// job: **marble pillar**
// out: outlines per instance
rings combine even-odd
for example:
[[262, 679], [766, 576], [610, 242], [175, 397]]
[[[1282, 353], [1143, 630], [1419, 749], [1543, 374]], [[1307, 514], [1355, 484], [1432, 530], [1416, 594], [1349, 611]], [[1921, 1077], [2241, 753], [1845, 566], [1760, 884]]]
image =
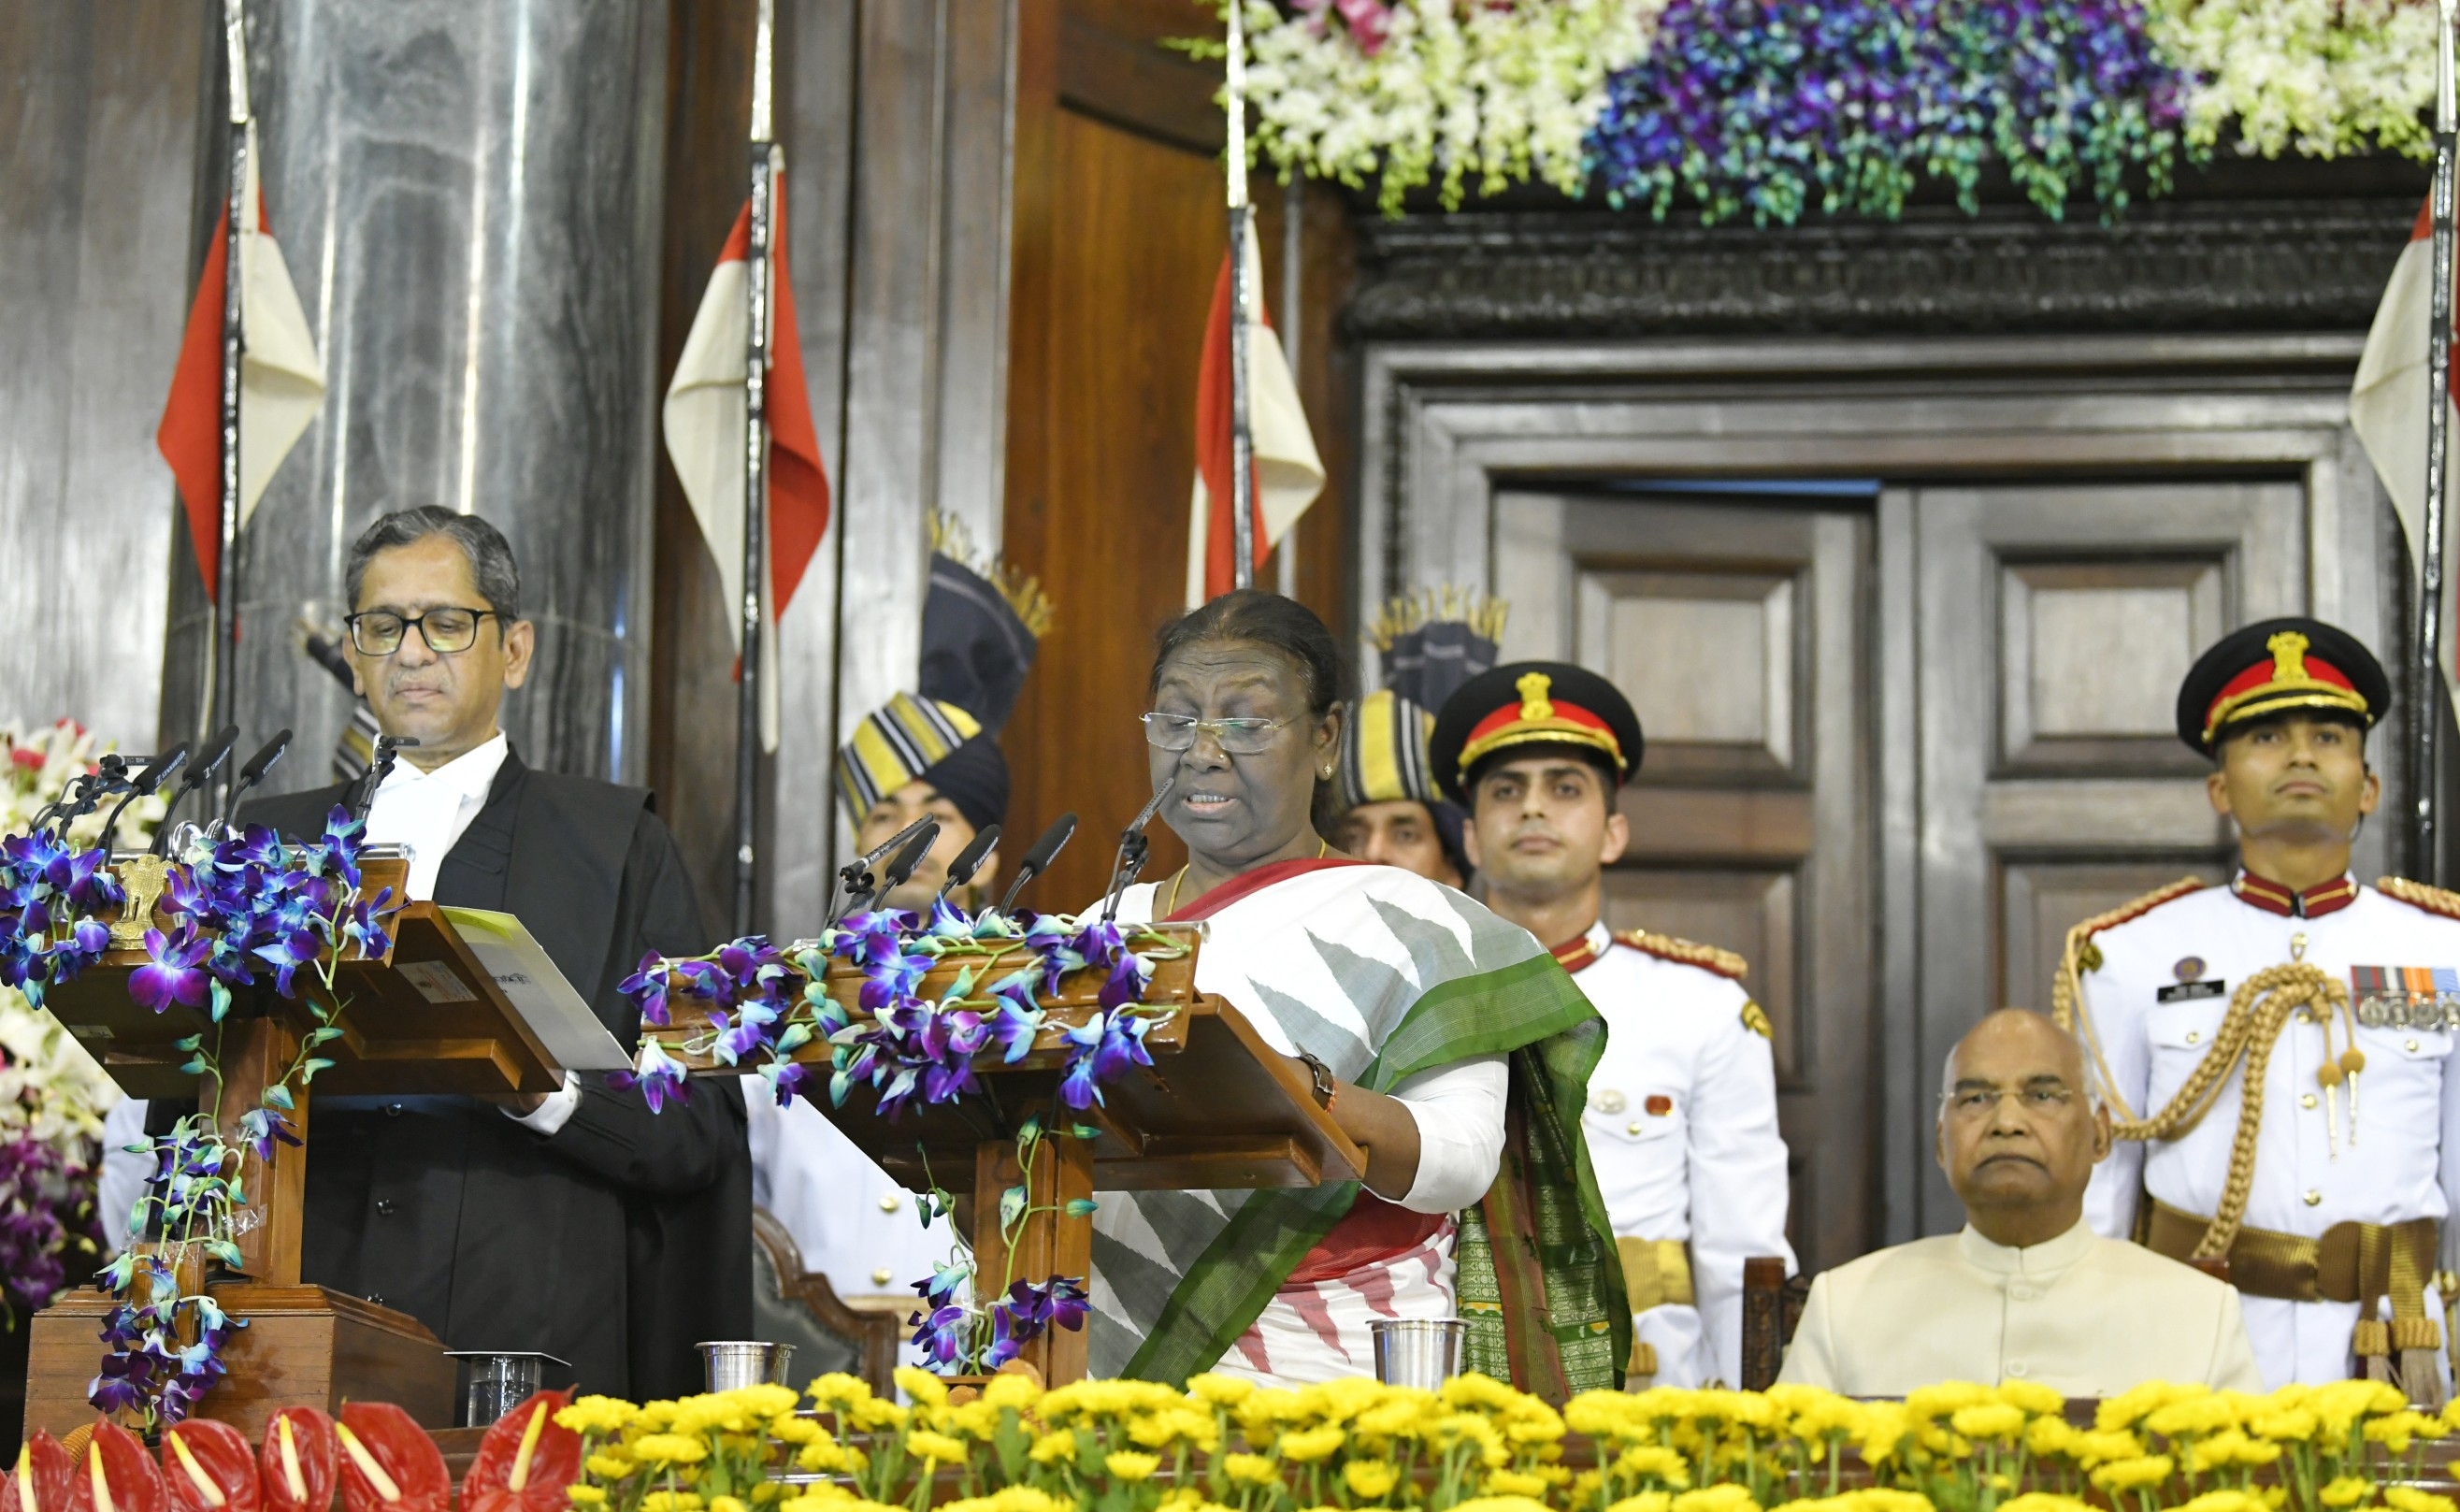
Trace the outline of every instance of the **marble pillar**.
[[[300, 747], [273, 785], [297, 789], [326, 780], [326, 756], [350, 709], [346, 692], [294, 649], [294, 622], [339, 623], [344, 559], [351, 540], [382, 512], [429, 503], [484, 516], [506, 532], [522, 568], [522, 613], [538, 624], [538, 659], [529, 686], [507, 698], [503, 723], [532, 765], [637, 782], [645, 774], [651, 499], [657, 426], [656, 329], [668, 7], [660, 0], [250, 0], [250, 72], [267, 210], [328, 365], [327, 405], [274, 479], [243, 540], [238, 698], [244, 748], [286, 723], [299, 730]], [[176, 581], [165, 661], [164, 729], [195, 725], [197, 671], [209, 622], [191, 569]], [[204, 154], [203, 202], [214, 195], [214, 156]]]

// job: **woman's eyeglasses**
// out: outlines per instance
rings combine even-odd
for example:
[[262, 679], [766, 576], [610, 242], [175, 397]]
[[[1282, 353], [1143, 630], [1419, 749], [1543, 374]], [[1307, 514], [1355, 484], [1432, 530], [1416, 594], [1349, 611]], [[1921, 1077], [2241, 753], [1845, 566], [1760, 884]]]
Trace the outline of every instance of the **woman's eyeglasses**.
[[388, 656], [397, 651], [411, 629], [414, 627], [434, 653], [450, 654], [467, 650], [475, 644], [479, 621], [496, 611], [459, 607], [438, 607], [410, 618], [384, 609], [350, 615], [346, 621], [353, 646], [362, 655]]
[[1288, 719], [1270, 720], [1247, 718], [1207, 720], [1156, 712], [1141, 715], [1149, 745], [1166, 752], [1185, 752], [1193, 747], [1199, 733], [1211, 734], [1223, 754], [1234, 756], [1261, 755], [1270, 746], [1273, 732], [1295, 721]]

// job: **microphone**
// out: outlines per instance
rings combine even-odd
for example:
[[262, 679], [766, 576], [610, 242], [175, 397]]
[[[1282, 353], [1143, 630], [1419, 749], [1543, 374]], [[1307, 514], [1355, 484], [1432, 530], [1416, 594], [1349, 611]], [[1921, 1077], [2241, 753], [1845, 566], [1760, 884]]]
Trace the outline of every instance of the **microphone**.
[[158, 857], [167, 856], [174, 817], [180, 805], [188, 795], [207, 782], [226, 758], [238, 736], [238, 726], [232, 725], [216, 734], [190, 763], [179, 788], [169, 802], [159, 822], [150, 853]]
[[1154, 794], [1121, 836], [1113, 877], [1102, 918], [1105, 926], [1113, 922], [1124, 887], [1133, 883], [1147, 859], [1150, 844], [1144, 830], [1177, 783], [1175, 772]]
[[984, 860], [995, 846], [1001, 832], [1001, 826], [993, 822], [981, 831], [960, 853], [950, 864], [945, 879], [936, 897], [944, 899], [951, 890], [970, 881]]
[[1076, 813], [1069, 812], [1064, 814], [1042, 834], [1020, 862], [1016, 876], [999, 903], [997, 911], [1005, 915], [1017, 895], [1028, 884], [1044, 871], [1071, 840], [1078, 824]]
[[100, 846], [108, 857], [111, 852], [117, 826], [125, 808], [137, 799], [153, 795], [168, 776], [185, 762], [189, 747], [186, 741], [181, 741], [169, 752], [154, 758], [133, 781], [126, 794], [108, 818], [101, 836]]
[[110, 753], [99, 759], [96, 771], [80, 777], [66, 786], [60, 799], [38, 812], [30, 828], [37, 833], [49, 826], [55, 837], [65, 841], [70, 824], [97, 807], [102, 797], [126, 787], [124, 757]]
[[867, 898], [878, 890], [873, 872], [886, 857], [908, 841], [926, 824], [936, 827], [937, 820], [926, 815], [901, 829], [876, 847], [839, 869], [837, 882], [833, 886], [829, 909], [824, 915], [824, 928], [837, 923], [843, 915], [837, 905], [837, 887], [847, 888], [847, 906], [843, 912], [851, 912], [856, 899]]
[[936, 842], [941, 826], [934, 819], [916, 833], [914, 837], [882, 870], [874, 898], [884, 898], [908, 879]]
[[351, 819], [362, 822], [367, 819], [376, 793], [394, 767], [399, 750], [416, 748], [422, 743], [414, 737], [379, 735], [373, 743], [368, 769], [345, 796]]
[[255, 753], [241, 770], [232, 785], [221, 821], [223, 830], [229, 831], [243, 794], [260, 783], [286, 753], [292, 739], [293, 732], [286, 727]]

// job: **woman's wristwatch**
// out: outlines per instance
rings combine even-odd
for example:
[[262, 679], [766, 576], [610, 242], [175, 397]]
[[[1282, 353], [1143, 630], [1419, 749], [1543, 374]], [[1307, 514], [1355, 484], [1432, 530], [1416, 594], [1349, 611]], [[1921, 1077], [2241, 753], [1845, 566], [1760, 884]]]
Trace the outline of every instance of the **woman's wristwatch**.
[[1327, 1065], [1313, 1054], [1301, 1050], [1297, 1056], [1307, 1068], [1311, 1076], [1313, 1094], [1321, 1108], [1329, 1110], [1337, 1094], [1338, 1082]]

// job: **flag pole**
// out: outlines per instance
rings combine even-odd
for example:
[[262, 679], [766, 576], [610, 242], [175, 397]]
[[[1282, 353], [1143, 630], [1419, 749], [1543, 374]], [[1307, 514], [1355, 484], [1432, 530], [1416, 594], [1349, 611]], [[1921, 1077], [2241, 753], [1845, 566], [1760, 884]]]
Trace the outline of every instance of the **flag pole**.
[[1247, 188], [1248, 174], [1244, 121], [1244, 50], [1242, 0], [1229, 0], [1226, 72], [1226, 110], [1228, 121], [1227, 185], [1230, 270], [1231, 450], [1231, 484], [1233, 586], [1240, 589], [1253, 587], [1254, 473], [1250, 421], [1249, 323], [1250, 283], [1258, 271], [1248, 267], [1244, 250], [1251, 209]]
[[[219, 551], [212, 636], [208, 655], [205, 721], [200, 739], [237, 722], [237, 667], [241, 471], [240, 393], [242, 357], [244, 351], [242, 241], [246, 224], [251, 113], [246, 68], [244, 0], [223, 0], [228, 82], [229, 138], [226, 163], [225, 207], [226, 224], [219, 427], [220, 449]], [[222, 811], [233, 774], [227, 762], [211, 788], [210, 812]]]
[[771, 253], [774, 183], [782, 157], [773, 138], [774, 0], [760, 0], [755, 39], [750, 141], [750, 200], [746, 266], [748, 348], [745, 379], [745, 478], [738, 728], [735, 803], [737, 838], [732, 922], [737, 936], [753, 934], [756, 867], [757, 774], [762, 743], [764, 604], [768, 590], [766, 383], [771, 345]]
[[2428, 368], [2428, 445], [2422, 573], [2414, 701], [2418, 864], [2423, 875], [2439, 886], [2446, 879], [2439, 841], [2439, 765], [2437, 749], [2442, 714], [2447, 474], [2454, 243], [2454, 131], [2460, 131], [2460, 111], [2455, 111], [2453, 39], [2455, 0], [2438, 0], [2434, 176], [2431, 193], [2430, 321]]

